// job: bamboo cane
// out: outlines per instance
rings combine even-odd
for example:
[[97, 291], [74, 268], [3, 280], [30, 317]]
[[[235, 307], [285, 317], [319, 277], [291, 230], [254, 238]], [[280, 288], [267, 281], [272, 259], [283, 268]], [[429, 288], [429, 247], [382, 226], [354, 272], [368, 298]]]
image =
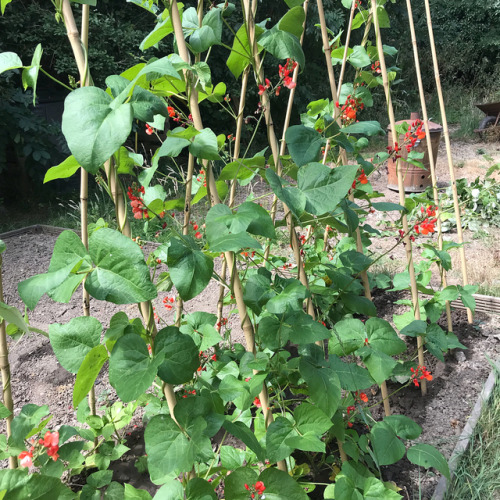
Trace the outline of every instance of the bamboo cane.
[[[234, 145], [233, 158], [234, 161], [238, 160], [240, 155], [241, 142], [241, 138], [244, 120], [244, 110], [246, 102], [246, 96], [249, 74], [249, 70], [248, 68], [243, 72], [238, 113], [236, 123], [236, 129]], [[226, 287], [225, 285], [227, 269], [227, 263], [225, 259], [222, 261], [221, 278], [222, 282], [220, 286], [218, 303], [217, 320], [219, 324], [222, 324], [224, 299]], [[234, 178], [231, 182], [229, 202], [228, 206], [232, 208], [235, 201], [237, 182]]]
[[[294, 86], [290, 91], [282, 136], [279, 155], [284, 156], [286, 149], [286, 142], [285, 137], [290, 121], [293, 108], [294, 98], [296, 90], [296, 86]], [[306, 0], [303, 4], [303, 6], [305, 17], [303, 24], [303, 30], [300, 39], [300, 44], [302, 47], [305, 33], [307, 16], [307, 11], [309, 0]], [[273, 222], [275, 222], [278, 203], [278, 198], [274, 194], [271, 206], [270, 215]], [[297, 63], [292, 75], [292, 81], [296, 84], [298, 79], [299, 66]], [[264, 257], [266, 261], [269, 257], [270, 250], [272, 245], [269, 243], [265, 250]]]
[[[189, 225], [191, 214], [191, 205], [192, 197], [191, 193], [192, 187], [192, 180], [194, 172], [195, 159], [193, 155], [189, 152], [188, 162], [187, 177], [185, 191], [184, 212], [183, 227], [182, 231], [183, 235], [188, 235], [189, 231]], [[176, 317], [175, 326], [180, 328], [183, 310], [183, 301], [179, 295], [177, 300], [176, 309]], [[203, 0], [198, 0], [197, 11], [199, 27], [202, 25], [203, 15]], [[191, 71], [183, 70], [184, 76], [186, 80], [186, 88], [189, 93], [193, 91], [193, 87], [188, 85], [188, 82], [192, 77]], [[200, 54], [195, 55], [195, 62], [200, 62]]]
[[[427, 146], [430, 168], [433, 192], [434, 203], [440, 210], [440, 204], [437, 186], [437, 181], [435, 163], [432, 147], [429, 125], [429, 121], [421, 73], [420, 66], [419, 55], [416, 37], [411, 2], [411, 0], [407, 0], [407, 7], [412, 44], [413, 48], [416, 73], [421, 107], [427, 140]], [[438, 246], [439, 250], [443, 250], [443, 238], [441, 217], [437, 216], [438, 236]], [[449, 333], [453, 331], [453, 326], [451, 316], [451, 310], [450, 301], [445, 302], [448, 329]], [[447, 284], [447, 274], [445, 269], [439, 265], [443, 287], [446, 288]]]
[[[391, 97], [383, 47], [377, 10], [377, 0], [371, 0], [373, 20], [375, 29], [376, 39], [384, 90], [386, 98], [389, 118], [392, 131], [393, 148], [397, 140], [397, 136], [394, 113]], [[420, 320], [420, 306], [412, 252], [412, 247], [409, 235], [409, 228], [406, 214], [402, 215], [403, 230], [405, 234], [403, 239], [405, 247], [408, 267], [410, 277], [412, 301], [415, 319]], [[403, 175], [398, 162], [397, 166], [398, 186], [400, 203], [403, 207], [405, 203], [405, 195]], [[418, 357], [419, 365], [424, 366], [424, 353], [422, 336], [417, 337]], [[424, 378], [420, 383], [422, 395], [427, 394], [427, 385]]]
[[[448, 163], [450, 179], [453, 194], [454, 210], [457, 228], [457, 238], [460, 245], [459, 252], [461, 260], [461, 267], [463, 283], [464, 286], [468, 284], [468, 278], [465, 251], [463, 244], [463, 235], [460, 210], [456, 182], [453, 163], [449, 133], [445, 106], [439, 72], [439, 68], [434, 38], [429, 1], [425, 0], [425, 6], [429, 36], [436, 86], [439, 102], [443, 128], [443, 133], [445, 141]], [[467, 307], [467, 315], [469, 324], [473, 322], [473, 317], [471, 309]]]
[[[248, 37], [254, 63], [254, 67], [257, 74], [257, 79], [260, 83], [264, 83], [264, 74], [257, 48], [255, 36], [255, 26], [254, 15], [256, 2], [253, 0], [252, 10], [250, 9], [249, 0], [243, 0], [244, 9], [247, 21]], [[271, 148], [278, 176], [282, 174], [282, 168], [279, 151], [278, 144], [273, 122], [269, 97], [267, 91], [262, 94], [261, 99], [264, 114], [267, 127], [268, 142]], [[308, 279], [302, 264], [302, 259], [300, 251], [300, 245], [294, 225], [292, 214], [288, 207], [284, 204], [285, 215], [290, 236], [290, 242], [297, 267], [299, 281], [307, 288], [309, 289]], [[315, 314], [313, 302], [309, 297], [306, 302], [307, 313], [315, 320]], [[323, 343], [318, 341], [318, 345], [323, 346]]]
[[[236, 301], [241, 324], [245, 338], [247, 351], [256, 354], [255, 339], [254, 329], [249, 317], [243, 298], [243, 290], [235, 264], [234, 253], [229, 251], [224, 252], [228, 267], [231, 272], [232, 287]], [[170, 12], [179, 54], [186, 63], [189, 59], [189, 54], [186, 46], [182, 29], [182, 25], [177, 4], [177, 0], [172, 0]], [[203, 125], [197, 97], [196, 89], [192, 89], [190, 99], [190, 109], [195, 127], [199, 130], [203, 129]], [[216, 189], [214, 176], [212, 172], [211, 165], [207, 162], [206, 170], [207, 188], [210, 186], [210, 197], [212, 206], [221, 203]], [[259, 396], [262, 406], [266, 428], [273, 420], [273, 416], [268, 406], [269, 400], [267, 387], [264, 382]], [[287, 470], [285, 461], [279, 461], [277, 465], [282, 470]]]
[[[336, 86], [335, 79], [331, 57], [331, 50], [328, 39], [328, 34], [322, 0], [317, 0], [325, 55], [332, 95], [332, 100], [338, 100], [341, 90], [343, 76], [347, 59], [348, 46], [352, 29], [352, 21], [354, 13], [354, 2], [351, 8], [350, 17], [350, 21], [347, 34], [342, 67], [338, 87]], [[386, 381], [380, 385], [385, 414], [390, 416], [391, 412]], [[360, 275], [365, 297], [370, 300], [372, 299], [368, 276], [364, 269]], [[355, 239], [357, 252], [364, 253], [360, 230], [358, 226], [355, 231]], [[347, 156], [345, 150], [341, 149], [340, 154], [342, 164], [347, 164]], [[340, 114], [336, 107], [334, 117], [339, 125], [341, 126]], [[354, 202], [354, 195], [350, 192], [349, 200]], [[328, 236], [327, 230], [325, 230], [325, 241]]]
[[[3, 396], [3, 403], [10, 412], [10, 414], [6, 419], [6, 434], [8, 439], [12, 433], [12, 423], [14, 416], [14, 407], [12, 393], [10, 367], [8, 355], [8, 351], [6, 327], [6, 323], [3, 317], [0, 326], [0, 368], [2, 380]], [[4, 302], [2, 279], [2, 262], [3, 260], [0, 251], [0, 301]], [[16, 456], [11, 456], [9, 459], [9, 469], [15, 469], [18, 465], [18, 461]]]

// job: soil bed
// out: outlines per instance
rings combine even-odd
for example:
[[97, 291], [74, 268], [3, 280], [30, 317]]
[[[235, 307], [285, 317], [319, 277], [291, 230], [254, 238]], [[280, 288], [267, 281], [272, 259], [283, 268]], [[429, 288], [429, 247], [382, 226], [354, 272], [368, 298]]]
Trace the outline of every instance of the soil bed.
[[[500, 341], [497, 335], [500, 325], [500, 316], [477, 313], [473, 325], [468, 325], [465, 311], [453, 311], [454, 332], [468, 350], [452, 352], [446, 356], [446, 363], [437, 362], [431, 355], [426, 355], [426, 365], [433, 374], [433, 381], [428, 383], [428, 395], [422, 398], [419, 389], [412, 386], [398, 391], [400, 385], [389, 383], [389, 393], [397, 391], [391, 399], [393, 414], [403, 414], [415, 420], [424, 429], [419, 441], [434, 445], [449, 459], [452, 452], [491, 368], [487, 358], [496, 360], [500, 352]], [[9, 342], [13, 393], [16, 415], [25, 404], [48, 405], [53, 416], [51, 427], [56, 428], [63, 424], [77, 425], [76, 412], [71, 406], [74, 377], [59, 365], [46, 338], [39, 334], [26, 336], [17, 342]], [[5, 238], [7, 249], [3, 256], [3, 277], [5, 302], [24, 312], [24, 306], [17, 292], [17, 283], [39, 273], [46, 272], [57, 236], [50, 234], [23, 233]], [[394, 466], [383, 468], [384, 480], [392, 480], [402, 489], [401, 493], [408, 499], [430, 499], [439, 477], [413, 465], [405, 459]], [[154, 492], [156, 488], [133, 465], [137, 458], [144, 455], [141, 415], [139, 411], [127, 431], [131, 450], [114, 470], [114, 479]], [[78, 290], [68, 304], [55, 303], [44, 295], [34, 312], [29, 313], [31, 325], [46, 331], [51, 323], [65, 323], [82, 314], [81, 294]], [[465, 249], [475, 257], [468, 260], [472, 268], [485, 273], [484, 277], [498, 279], [500, 264], [497, 253], [487, 249], [483, 242], [473, 242], [474, 247]], [[121, 310], [131, 318], [140, 316], [136, 305], [118, 306], [91, 299], [91, 313], [107, 328], [112, 315]], [[218, 284], [213, 281], [202, 294], [187, 303], [187, 313], [195, 310], [215, 312], [219, 293]], [[393, 303], [402, 298], [401, 294], [378, 292], [374, 298], [379, 316], [392, 322], [392, 314], [403, 312], [403, 308]], [[96, 394], [112, 402], [116, 400], [115, 391], [110, 387], [105, 368], [96, 380]], [[393, 263], [390, 272], [401, 272], [404, 267], [404, 249], [400, 246], [385, 263]], [[376, 173], [373, 180], [374, 188], [386, 194], [388, 200], [397, 202], [397, 194], [386, 190], [386, 176]], [[162, 300], [166, 294], [160, 294], [153, 304], [168, 324], [173, 324], [174, 311], [165, 311]], [[465, 176], [472, 179], [484, 172], [484, 165], [475, 163], [457, 173], [457, 177]], [[377, 253], [394, 245], [394, 238], [374, 239]], [[243, 337], [235, 318], [228, 325], [232, 330], [232, 341], [242, 341]], [[440, 151], [441, 158], [437, 168], [442, 183], [447, 177], [443, 170], [444, 152]], [[469, 150], [469, 156], [478, 156], [475, 150], [477, 143], [462, 147]], [[374, 390], [370, 396], [370, 405], [380, 400], [380, 394]], [[482, 284], [482, 275], [471, 275], [470, 283]], [[372, 413], [376, 419], [382, 418], [381, 407], [374, 407]], [[369, 223], [375, 225], [377, 216], [381, 221], [381, 214], [375, 214]], [[143, 249], [147, 255], [153, 246], [147, 246]], [[498, 240], [498, 231], [493, 231], [493, 239]], [[464, 153], [465, 166], [469, 166], [466, 153]], [[485, 261], [489, 255], [493, 261]], [[484, 259], [478, 255], [482, 250]]]

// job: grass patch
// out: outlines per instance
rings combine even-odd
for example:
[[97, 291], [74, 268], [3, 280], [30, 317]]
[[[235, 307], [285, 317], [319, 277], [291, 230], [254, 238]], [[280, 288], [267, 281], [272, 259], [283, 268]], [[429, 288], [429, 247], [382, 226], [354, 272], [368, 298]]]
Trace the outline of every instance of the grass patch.
[[479, 500], [500, 499], [500, 455], [499, 451], [500, 445], [500, 384], [497, 372], [496, 377], [496, 384], [488, 404], [484, 407], [467, 450], [462, 457], [455, 472], [453, 481], [448, 489], [444, 500]]

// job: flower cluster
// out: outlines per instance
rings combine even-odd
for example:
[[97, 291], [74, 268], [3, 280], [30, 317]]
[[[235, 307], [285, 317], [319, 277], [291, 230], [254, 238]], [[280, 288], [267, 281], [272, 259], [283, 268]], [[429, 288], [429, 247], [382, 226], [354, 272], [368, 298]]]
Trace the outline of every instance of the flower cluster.
[[182, 395], [182, 398], [186, 398], [190, 395], [196, 395], [196, 390], [193, 389], [193, 390], [186, 391], [185, 394]]
[[422, 130], [423, 122], [420, 120], [416, 120], [410, 124], [407, 131], [404, 136], [404, 143], [400, 146], [396, 141], [393, 147], [388, 145], [386, 148], [389, 154], [389, 155], [393, 156], [393, 161], [395, 161], [399, 158], [401, 158], [400, 152], [402, 147], [405, 147], [408, 153], [411, 151], [418, 141], [422, 140], [426, 135], [424, 130]]
[[344, 126], [346, 126], [356, 121], [357, 121], [357, 114], [364, 109], [364, 104], [361, 99], [362, 98], [357, 98], [351, 95], [348, 95], [346, 101], [341, 108], [339, 101], [336, 101], [335, 106], [340, 109], [340, 117]]
[[140, 195], [145, 193], [145, 190], [143, 186], [138, 187], [135, 182], [131, 187], [128, 188], [127, 193], [135, 220], [136, 219], [142, 219], [144, 215], [144, 217], [149, 219], [149, 216], [147, 208], [144, 204], [143, 200]]
[[[279, 77], [283, 80], [283, 84], [286, 88], [291, 89], [295, 88], [296, 84], [290, 75], [295, 69], [298, 63], [288, 58], [284, 66], [279, 65]], [[279, 93], [279, 90], [276, 92]]]
[[263, 95], [265, 92], [267, 90], [272, 87], [272, 85], [269, 79], [266, 78], [265, 81], [265, 85], [260, 84], [258, 85], [259, 89], [258, 93], [259, 95]]
[[249, 485], [245, 483], [244, 486], [246, 490], [251, 492], [251, 496], [250, 494], [251, 499], [255, 499], [257, 494], [257, 498], [263, 494], [266, 488], [263, 482], [261, 481], [257, 481], [254, 485], [250, 486]]
[[376, 60], [374, 64], [371, 65], [371, 69], [373, 73], [378, 74], [382, 73], [381, 72], [380, 65], [380, 61]]
[[165, 308], [169, 310], [171, 310], [175, 301], [174, 297], [168, 297], [168, 296], [163, 298], [163, 303]]
[[201, 169], [199, 174], [196, 178], [197, 181], [199, 182], [203, 182], [203, 186], [206, 187], [206, 174], [204, 170], [202, 169]]
[[221, 331], [220, 330], [222, 326], [226, 326], [228, 322], [228, 318], [223, 318], [225, 317], [221, 318], [221, 321], [217, 322], [216, 327], [217, 331]]
[[419, 380], [425, 379], [431, 382], [433, 378], [431, 374], [426, 368], [425, 366], [418, 365], [416, 369], [412, 367], [411, 370], [412, 374], [411, 375], [411, 379], [415, 386], [419, 388]]
[[59, 452], [59, 433], [47, 431], [44, 436], [44, 439], [40, 438], [36, 445], [34, 440], [31, 441], [32, 445], [28, 451], [22, 451], [19, 455], [20, 465], [23, 467], [31, 467], [33, 464], [33, 454], [37, 451], [46, 451], [48, 456], [57, 461], [59, 457], [58, 450]]
[[145, 131], [147, 135], [152, 135], [154, 133], [154, 129], [148, 124], [146, 124], [146, 128]]
[[356, 183], [358, 182], [361, 184], [366, 184], [369, 182], [367, 177], [364, 171], [364, 169], [361, 169], [361, 172], [357, 179], [353, 181], [352, 188], [353, 189], [357, 188], [356, 187]]

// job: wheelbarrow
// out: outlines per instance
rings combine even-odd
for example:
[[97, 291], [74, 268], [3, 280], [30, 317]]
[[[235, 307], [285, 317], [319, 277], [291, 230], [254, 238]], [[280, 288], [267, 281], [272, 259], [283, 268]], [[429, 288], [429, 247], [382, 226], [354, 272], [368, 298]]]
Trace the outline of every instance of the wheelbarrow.
[[473, 131], [478, 133], [483, 140], [490, 139], [494, 139], [500, 137], [500, 102], [491, 103], [476, 104], [476, 107], [483, 111], [486, 115], [479, 124], [478, 128]]

